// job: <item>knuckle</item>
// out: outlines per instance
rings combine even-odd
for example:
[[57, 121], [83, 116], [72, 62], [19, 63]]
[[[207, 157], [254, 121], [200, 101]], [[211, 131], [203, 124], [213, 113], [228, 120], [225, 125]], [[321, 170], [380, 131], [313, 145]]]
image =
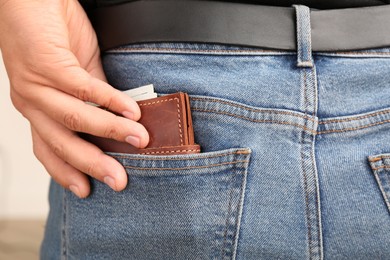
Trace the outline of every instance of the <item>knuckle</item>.
[[114, 100], [115, 98], [113, 96], [109, 96], [104, 105], [105, 109], [106, 107], [107, 109], [112, 111], [113, 110]]
[[90, 90], [88, 86], [83, 85], [79, 87], [76, 90], [76, 97], [81, 100], [85, 101], [89, 101], [90, 99]]
[[87, 166], [86, 170], [86, 174], [90, 175], [90, 176], [94, 177], [96, 176], [95, 171], [97, 162], [95, 161], [90, 162]]
[[101, 153], [99, 153], [91, 158], [91, 159], [88, 163], [86, 169], [86, 174], [92, 177], [97, 178], [99, 177], [97, 171], [100, 167], [99, 168], [99, 164], [102, 160], [102, 158], [100, 158], [104, 155]]
[[61, 142], [56, 139], [54, 139], [50, 141], [49, 146], [52, 152], [60, 158], [66, 161], [66, 155], [64, 150], [64, 146]]
[[104, 136], [111, 139], [119, 139], [120, 135], [120, 133], [118, 129], [116, 127], [112, 126], [107, 126], [104, 132]]
[[74, 130], [81, 130], [81, 118], [80, 114], [76, 113], [65, 113], [64, 117], [63, 118], [64, 125], [69, 129]]

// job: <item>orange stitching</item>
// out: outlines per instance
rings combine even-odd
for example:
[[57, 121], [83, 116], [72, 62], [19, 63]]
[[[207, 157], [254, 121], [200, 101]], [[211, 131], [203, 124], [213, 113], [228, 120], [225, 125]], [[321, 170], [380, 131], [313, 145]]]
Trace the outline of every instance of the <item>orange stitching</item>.
[[[244, 150], [240, 150], [239, 150], [235, 152], [225, 153], [221, 154], [204, 156], [200, 156], [196, 158], [185, 158], [185, 160], [194, 160], [203, 159], [214, 158], [223, 157], [225, 156], [237, 154], [238, 155], [243, 154]], [[183, 160], [183, 158], [153, 158], [149, 159], [149, 158], [146, 160], [152, 160], [156, 161], [163, 160]], [[114, 155], [115, 158], [123, 159], [130, 158], [128, 157], [133, 155], [134, 154], [131, 154], [127, 155], [120, 155], [116, 156]], [[131, 160], [145, 160], [145, 158], [131, 158]], [[248, 151], [249, 152], [245, 154], [249, 154], [251, 153], [247, 150], [244, 151]], [[199, 154], [202, 155], [204, 154]]]
[[364, 119], [375, 116], [379, 115], [384, 114], [390, 113], [390, 110], [384, 110], [386, 111], [381, 111], [377, 112], [362, 116], [357, 116], [357, 117], [342, 119], [326, 120], [322, 120], [318, 123], [321, 124], [336, 123], [341, 122], [352, 121], [357, 120]]
[[374, 162], [381, 161], [383, 157], [381, 157], [377, 158], [369, 159], [370, 162]]
[[385, 156], [381, 156], [380, 158], [389, 159], [390, 157], [390, 156], [384, 155]]
[[250, 154], [250, 151], [248, 150], [241, 150], [237, 151], [234, 153], [240, 155], [241, 154], [245, 155]]
[[168, 99], [160, 100], [147, 103], [142, 103], [138, 105], [141, 106], [146, 106], [155, 104], [159, 103], [172, 101], [176, 99], [178, 102], [178, 98], [170, 98]]
[[198, 166], [192, 166], [177, 168], [147, 168], [132, 166], [128, 166], [126, 165], [124, 166], [125, 168], [143, 170], [179, 170], [198, 169], [205, 168], [214, 167], [232, 164], [245, 163], [249, 163], [249, 161], [247, 160], [240, 160], [242, 161], [237, 161], [227, 162], [223, 163], [206, 165]]
[[177, 100], [177, 108], [178, 122], [179, 130], [180, 140], [180, 144], [183, 145], [183, 141], [182, 126], [181, 122], [180, 107], [179, 99], [178, 98], [174, 98]]
[[358, 127], [353, 128], [349, 128], [338, 130], [332, 130], [320, 131], [316, 133], [318, 134], [323, 134], [335, 132], [343, 132], [357, 130], [370, 127], [373, 126], [379, 125], [390, 122], [390, 120], [387, 120], [383, 121], [366, 125]]
[[390, 165], [383, 165], [381, 166], [371, 168], [374, 170], [385, 169], [390, 169]]
[[261, 113], [283, 114], [294, 116], [306, 119], [310, 121], [315, 121], [315, 119], [308, 117], [305, 113], [304, 117], [303, 115], [296, 114], [292, 112], [282, 111], [267, 110], [263, 110], [246, 107], [246, 106], [233, 103], [226, 101], [210, 98], [203, 98], [191, 97], [191, 100], [197, 100], [202, 102], [207, 101], [217, 102], [220, 103], [225, 104], [236, 107], [244, 109], [249, 111]]
[[218, 114], [222, 114], [239, 118], [254, 122], [259, 123], [274, 123], [286, 125], [290, 125], [298, 127], [310, 132], [311, 133], [315, 135], [316, 133], [316, 131], [309, 129], [306, 127], [302, 125], [286, 122], [281, 121], [269, 120], [259, 120], [248, 118], [250, 117], [241, 116], [225, 112], [218, 111], [214, 110], [207, 110], [193, 109], [194, 111], [205, 112], [213, 112]]
[[379, 156], [372, 159], [369, 159], [370, 162], [375, 162], [379, 161], [383, 159], [390, 159], [390, 155], [381, 155], [383, 156]]
[[193, 150], [189, 150], [183, 149], [185, 150], [178, 150], [164, 151], [148, 152], [144, 153], [140, 153], [141, 155], [156, 154], [174, 153], [181, 152], [200, 152], [200, 149]]

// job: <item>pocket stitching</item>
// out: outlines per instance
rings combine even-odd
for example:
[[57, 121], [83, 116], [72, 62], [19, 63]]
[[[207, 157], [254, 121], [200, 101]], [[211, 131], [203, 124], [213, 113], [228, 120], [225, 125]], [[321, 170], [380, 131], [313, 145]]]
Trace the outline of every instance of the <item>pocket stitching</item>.
[[206, 168], [215, 167], [233, 164], [244, 163], [249, 163], [249, 160], [238, 160], [240, 161], [223, 162], [225, 163], [211, 164], [195, 166], [182, 167], [178, 168], [158, 168], [150, 167], [148, 168], [144, 167], [128, 166], [124, 166], [124, 167], [129, 169], [146, 170], [152, 170], [150, 169], [157, 170], [176, 170], [174, 171], [180, 170], [199, 169]]
[[[390, 170], [390, 166], [385, 163], [383, 159], [388, 158], [390, 158], [390, 155], [381, 155], [377, 156], [370, 156], [369, 159], [370, 164], [372, 171], [373, 169], [373, 174], [381, 193], [390, 214], [390, 194], [386, 194], [389, 192], [386, 192], [384, 188], [389, 189], [390, 183]], [[386, 176], [382, 176], [387, 179], [386, 183], [383, 179], [383, 182], [380, 174]]]
[[230, 155], [246, 155], [251, 153], [250, 149], [242, 149], [232, 152], [210, 155], [206, 155], [206, 153], [202, 154], [195, 154], [197, 155], [196, 157], [184, 158], [180, 157], [174, 158], [168, 158], [164, 157], [158, 158], [132, 158], [132, 154], [124, 155], [114, 155], [114, 157], [120, 159], [124, 159], [131, 158], [132, 161], [133, 160], [144, 160], [146, 159], [150, 161], [161, 161], [172, 160], [170, 161], [179, 160], [197, 160], [202, 159], [215, 158], [222, 157]]

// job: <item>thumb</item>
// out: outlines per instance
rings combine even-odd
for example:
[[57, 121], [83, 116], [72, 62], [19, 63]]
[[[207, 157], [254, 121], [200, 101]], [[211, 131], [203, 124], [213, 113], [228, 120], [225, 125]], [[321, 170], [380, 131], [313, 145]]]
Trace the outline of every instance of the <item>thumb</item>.
[[70, 45], [70, 50], [79, 62], [80, 67], [87, 71], [92, 77], [99, 79], [103, 81], [107, 82], [103, 69], [100, 57], [100, 51], [97, 39], [96, 34], [86, 14], [81, 6], [78, 1], [69, 0], [67, 7], [66, 17], [69, 35]]

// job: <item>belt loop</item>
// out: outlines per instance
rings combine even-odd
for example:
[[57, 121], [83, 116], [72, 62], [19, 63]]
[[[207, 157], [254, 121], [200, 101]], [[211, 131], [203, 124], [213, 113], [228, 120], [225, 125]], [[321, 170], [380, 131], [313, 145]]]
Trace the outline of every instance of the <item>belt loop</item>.
[[311, 40], [311, 32], [310, 15], [310, 11], [309, 7], [301, 5], [292, 5], [295, 9], [296, 13], [296, 24], [297, 56], [297, 67], [313, 67], [312, 53]]

